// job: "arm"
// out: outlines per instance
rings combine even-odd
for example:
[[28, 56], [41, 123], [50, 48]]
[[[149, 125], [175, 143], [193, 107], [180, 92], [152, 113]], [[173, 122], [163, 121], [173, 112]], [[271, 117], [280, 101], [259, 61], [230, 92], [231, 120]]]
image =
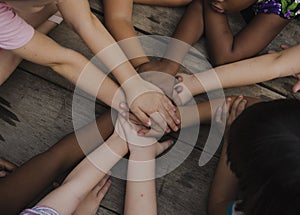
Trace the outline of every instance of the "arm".
[[[219, 65], [232, 62], [251, 57], [257, 54], [270, 43], [289, 21], [275, 14], [259, 14], [254, 17], [250, 23], [241, 30], [238, 34], [234, 35], [231, 31], [228, 21], [227, 15], [214, 11], [208, 3], [208, 0], [205, 0], [204, 9], [206, 30], [205, 31], [207, 40], [208, 48], [212, 63], [216, 65]], [[220, 35], [222, 38], [220, 41]]]
[[121, 137], [127, 141], [130, 154], [128, 165], [126, 190], [125, 203], [124, 214], [131, 214], [135, 215], [144, 214], [150, 215], [157, 214], [156, 198], [155, 175], [155, 157], [170, 147], [173, 142], [171, 141], [166, 141], [162, 143], [157, 143], [157, 140], [154, 138], [148, 138], [142, 137], [138, 135], [136, 130], [134, 130], [132, 125], [124, 119], [119, 117], [119, 118], [116, 124], [116, 131]]
[[[227, 137], [229, 128], [234, 120], [240, 115], [245, 108], [247, 103], [241, 95], [233, 100], [227, 99], [222, 108], [220, 107], [217, 111], [215, 115], [215, 119], [217, 123], [222, 124], [227, 123], [225, 132], [224, 137], [224, 144], [222, 150], [221, 155], [215, 174], [210, 190], [209, 197], [208, 209], [209, 215], [225, 215], [228, 207], [230, 203], [236, 199], [238, 188], [238, 180], [233, 172], [232, 172], [228, 163], [227, 152], [227, 145], [228, 147]], [[226, 116], [227, 120], [222, 117]]]
[[[179, 23], [173, 36], [175, 40], [170, 43], [167, 50], [165, 54], [165, 59], [161, 63], [166, 66], [167, 71], [162, 71], [174, 76], [175, 76], [185, 55], [189, 50], [190, 46], [196, 42], [202, 36], [204, 28], [203, 21], [203, 4], [202, 0], [193, 0], [188, 6], [180, 22]], [[168, 60], [166, 59], [176, 59], [176, 62]], [[182, 41], [184, 43], [180, 43], [176, 40]]]
[[[12, 52], [22, 58], [35, 63], [50, 67], [59, 74], [64, 77], [75, 85], [76, 84], [82, 89], [106, 103], [107, 105], [111, 106], [117, 110], [121, 111], [117, 103], [113, 103], [114, 96], [118, 89], [117, 84], [107, 77], [104, 73], [100, 71], [84, 57], [80, 54], [74, 51], [61, 46], [48, 37], [36, 31], [32, 39], [24, 46], [18, 49], [12, 50]], [[119, 97], [120, 101], [125, 101], [125, 97], [121, 91]], [[97, 88], [101, 85], [100, 90]]]
[[[73, 213], [79, 204], [87, 194], [112, 167], [116, 163], [126, 154], [128, 150], [125, 142], [117, 134], [113, 134], [106, 142], [90, 154], [68, 175], [63, 184], [49, 194], [36, 205], [47, 206], [53, 208], [62, 215], [68, 215]], [[63, 201], [67, 199], [69, 201]]]
[[[103, 0], [104, 8], [104, 19], [106, 27], [116, 40], [119, 41], [130, 38], [130, 40], [127, 40], [121, 43], [120, 45], [135, 68], [144, 63], [148, 62], [150, 60], [146, 57], [141, 45], [138, 40], [133, 37], [138, 37], [134, 29], [132, 22], [132, 18], [133, 0]], [[132, 59], [134, 56], [145, 56], [141, 57]]]
[[124, 215], [130, 214], [135, 215], [143, 214], [148, 215], [153, 215], [157, 214], [156, 196], [155, 177], [155, 159], [156, 155], [154, 150], [145, 148], [141, 148], [141, 149], [131, 152], [129, 159], [128, 165], [126, 191], [125, 202]]
[[221, 66], [211, 70], [209, 70], [192, 75], [181, 75], [183, 78], [183, 82], [175, 86], [175, 88], [181, 86], [187, 89], [179, 92], [179, 96], [183, 102], [187, 99], [184, 92], [188, 90], [194, 95], [217, 89], [221, 87], [226, 88], [231, 87], [235, 87], [253, 84], [278, 78], [293, 75], [299, 73], [300, 69], [300, 63], [298, 58], [300, 51], [300, 45], [272, 54], [268, 54], [253, 58]]
[[211, 187], [209, 195], [209, 202], [208, 207], [209, 215], [225, 215], [228, 207], [230, 203], [236, 199], [237, 192], [238, 188], [238, 181], [234, 174], [230, 169], [230, 168], [227, 162], [227, 141], [226, 143], [224, 142], [221, 155], [215, 174]]
[[86, 0], [79, 1], [75, 0], [65, 0], [58, 4], [60, 10], [64, 18], [74, 30], [76, 30], [82, 38], [91, 49], [101, 60], [116, 78], [124, 90], [127, 98], [127, 102], [132, 112], [146, 125], [150, 125], [150, 120], [149, 116], [155, 112], [159, 112], [165, 116], [165, 120], [172, 129], [176, 131], [176, 123], [178, 123], [178, 119], [174, 115], [174, 106], [166, 96], [162, 94], [161, 90], [155, 86], [143, 80], [136, 72], [120, 48], [106, 30], [98, 19], [91, 13], [88, 1]]
[[[139, 72], [142, 72], [142, 77], [146, 80], [158, 86], [172, 99], [172, 92], [175, 81], [176, 80], [172, 77], [176, 75], [182, 61], [189, 50], [192, 44], [196, 42], [203, 34], [203, 5], [202, 0], [193, 0], [189, 5], [186, 10], [173, 36], [174, 39], [170, 40], [164, 57], [159, 61], [153, 61], [144, 64], [139, 68]], [[147, 72], [149, 71], [158, 71], [156, 72]]]

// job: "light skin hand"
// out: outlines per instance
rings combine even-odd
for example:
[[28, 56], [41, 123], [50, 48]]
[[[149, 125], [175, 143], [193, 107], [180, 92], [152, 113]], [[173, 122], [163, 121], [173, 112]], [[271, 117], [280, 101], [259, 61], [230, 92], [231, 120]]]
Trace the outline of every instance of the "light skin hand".
[[[125, 82], [122, 86], [126, 94], [128, 106], [129, 106], [131, 111], [135, 114], [144, 125], [149, 127], [151, 124], [150, 117], [157, 112], [159, 113], [164, 120], [169, 126], [171, 128], [176, 132], [179, 128], [175, 125], [180, 123], [179, 119], [177, 118], [175, 113], [176, 109], [169, 99], [165, 96], [159, 88], [137, 76]], [[155, 121], [163, 127], [160, 120], [153, 117], [154, 121]]]

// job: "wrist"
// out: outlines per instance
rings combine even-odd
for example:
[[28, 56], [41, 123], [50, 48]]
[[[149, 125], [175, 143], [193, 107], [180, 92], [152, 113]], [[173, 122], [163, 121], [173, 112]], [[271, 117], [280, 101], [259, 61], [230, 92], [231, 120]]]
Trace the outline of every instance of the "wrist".
[[126, 142], [122, 139], [115, 133], [113, 133], [109, 139], [109, 141], [107, 141], [107, 145], [109, 146], [112, 151], [121, 157], [125, 156], [128, 152], [128, 147]]
[[129, 160], [138, 161], [146, 161], [155, 160], [156, 156], [155, 148], [150, 146], [151, 147], [137, 147], [133, 150], [130, 150], [130, 153]]

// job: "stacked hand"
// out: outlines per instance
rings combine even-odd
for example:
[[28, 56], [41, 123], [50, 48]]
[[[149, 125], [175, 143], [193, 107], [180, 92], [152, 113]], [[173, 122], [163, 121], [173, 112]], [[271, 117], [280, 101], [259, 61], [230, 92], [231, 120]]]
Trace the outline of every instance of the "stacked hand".
[[176, 80], [173, 75], [169, 75], [175, 73], [176, 75], [176, 71], [168, 71], [172, 68], [169, 67], [161, 61], [151, 61], [149, 62], [141, 65], [138, 69], [138, 71], [143, 79], [147, 81], [152, 83], [161, 89], [168, 97], [172, 99], [173, 93], [173, 88], [176, 81]]
[[116, 122], [115, 127], [115, 131], [114, 135], [116, 135], [120, 137], [123, 141], [127, 142], [128, 148], [131, 153], [133, 153], [131, 152], [137, 153], [142, 151], [143, 153], [146, 152], [149, 156], [154, 158], [161, 153], [171, 146], [173, 142], [169, 140], [161, 143], [158, 143], [156, 138], [152, 137], [143, 137], [139, 135], [137, 131], [139, 128], [137, 125], [133, 124], [125, 119], [124, 118], [124, 117], [119, 116]]
[[176, 108], [172, 103], [163, 93], [159, 88], [149, 82], [144, 80], [138, 76], [136, 76], [125, 82], [122, 86], [125, 92], [127, 98], [127, 102], [130, 108], [130, 109], [145, 126], [151, 126], [150, 116], [152, 116], [153, 120], [164, 128], [162, 121], [167, 123], [172, 130], [177, 131], [178, 129], [177, 125], [181, 122], [176, 116]]

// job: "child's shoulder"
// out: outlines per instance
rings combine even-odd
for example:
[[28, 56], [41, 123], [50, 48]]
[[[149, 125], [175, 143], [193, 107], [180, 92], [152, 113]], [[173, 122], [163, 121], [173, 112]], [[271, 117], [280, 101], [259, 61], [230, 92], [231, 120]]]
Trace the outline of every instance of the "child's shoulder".
[[276, 14], [280, 16], [285, 19], [287, 19], [300, 18], [300, 0], [262, 0], [257, 2], [254, 6], [254, 11], [257, 13], [264, 13], [268, 14], [271, 13]]

